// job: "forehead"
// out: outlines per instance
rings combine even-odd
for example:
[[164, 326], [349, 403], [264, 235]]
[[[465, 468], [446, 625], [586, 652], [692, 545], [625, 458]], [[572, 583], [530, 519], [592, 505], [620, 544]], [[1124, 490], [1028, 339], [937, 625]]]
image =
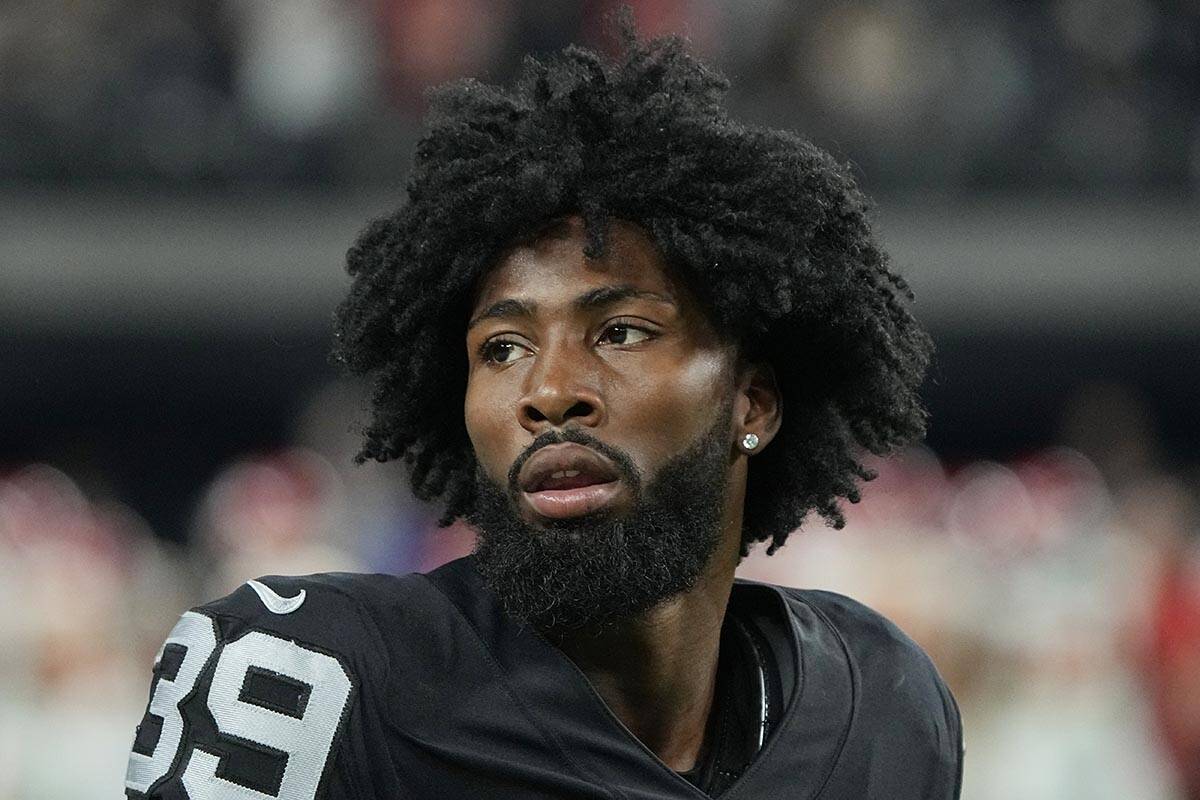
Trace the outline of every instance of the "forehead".
[[553, 304], [553, 298], [573, 297], [592, 288], [611, 285], [627, 285], [668, 296], [681, 307], [694, 307], [695, 303], [685, 286], [668, 267], [657, 247], [647, 233], [632, 223], [614, 219], [607, 232], [605, 253], [598, 259], [588, 259], [583, 252], [586, 242], [586, 232], [580, 218], [572, 217], [532, 240], [512, 246], [480, 280], [475, 294], [473, 306], [476, 310], [490, 303], [510, 297], [519, 297]]

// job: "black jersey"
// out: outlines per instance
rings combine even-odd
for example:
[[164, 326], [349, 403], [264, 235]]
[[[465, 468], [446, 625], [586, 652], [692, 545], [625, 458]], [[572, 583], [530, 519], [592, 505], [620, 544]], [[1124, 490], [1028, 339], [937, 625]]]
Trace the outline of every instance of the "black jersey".
[[[305, 577], [268, 577], [249, 582], [228, 596], [183, 614], [155, 663], [149, 708], [137, 730], [127, 771], [126, 796], [135, 800], [399, 800], [406, 798], [604, 798], [608, 800], [682, 800], [708, 797], [693, 780], [669, 768], [623, 726], [574, 663], [532, 629], [507, 618], [468, 556], [425, 575], [324, 574]], [[962, 766], [960, 718], [952, 696], [926, 655], [890, 622], [859, 603], [830, 592], [789, 589], [737, 579], [729, 612], [753, 623], [748, 641], [775, 662], [776, 687], [757, 696], [778, 706], [764, 713], [763, 740], [719, 790], [722, 799], [939, 800], [958, 797]]]

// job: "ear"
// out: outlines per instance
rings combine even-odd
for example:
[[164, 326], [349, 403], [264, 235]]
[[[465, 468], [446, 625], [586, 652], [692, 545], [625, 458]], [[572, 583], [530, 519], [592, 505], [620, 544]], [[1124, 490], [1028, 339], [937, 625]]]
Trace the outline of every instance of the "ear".
[[[736, 445], [741, 452], [748, 455], [762, 452], [779, 431], [782, 421], [782, 408], [783, 400], [773, 368], [768, 362], [743, 363], [740, 368], [734, 405], [733, 427]], [[742, 441], [746, 434], [754, 434], [759, 441], [753, 449], [743, 446]]]

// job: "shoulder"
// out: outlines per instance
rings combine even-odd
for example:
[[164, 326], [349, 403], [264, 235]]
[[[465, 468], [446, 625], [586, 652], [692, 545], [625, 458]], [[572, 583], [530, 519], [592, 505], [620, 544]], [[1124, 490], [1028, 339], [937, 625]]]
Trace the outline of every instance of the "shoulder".
[[796, 589], [784, 588], [784, 593], [792, 603], [802, 603], [816, 612], [837, 633], [861, 666], [911, 670], [936, 673], [934, 666], [920, 646], [894, 622], [873, 608], [844, 595], [820, 589]]
[[889, 619], [864, 604], [846, 596], [828, 591], [780, 587], [791, 603], [804, 605], [813, 610], [836, 633], [864, 680], [893, 684], [898, 689], [914, 680], [916, 690], [934, 690], [945, 685], [934, 665], [923, 649]]
[[396, 593], [411, 595], [422, 577], [418, 574], [396, 575], [338, 572], [328, 572], [300, 576], [267, 575], [248, 580], [228, 595], [208, 602], [194, 609], [212, 614], [226, 614], [244, 618], [255, 617], [264, 619], [277, 618], [296, 613], [302, 608], [310, 614], [327, 615], [361, 610]]
[[952, 693], [935, 666], [923, 649], [884, 615], [855, 600], [830, 591], [781, 588], [789, 603], [806, 607], [823, 620], [841, 640], [856, 686], [854, 725], [860, 735], [854, 738], [866, 746], [904, 753], [910, 758], [935, 765], [934, 771], [947, 796], [958, 796], [963, 752], [961, 717]]
[[[436, 592], [420, 574], [400, 576], [328, 573], [303, 576], [265, 576], [248, 581], [230, 594], [184, 612], [158, 652], [151, 677], [149, 706], [136, 732], [126, 774], [126, 795], [138, 799], [184, 796], [225, 796], [233, 783], [268, 796], [327, 799], [360, 795], [352, 788], [367, 764], [379, 761], [372, 755], [336, 756], [345, 747], [365, 748], [363, 730], [374, 724], [367, 719], [384, 707], [399, 641], [418, 648], [422, 638], [408, 634], [435, 626], [441, 614]], [[347, 728], [360, 731], [347, 737]]]
[[230, 594], [192, 609], [190, 613], [196, 613], [213, 619], [226, 639], [235, 638], [246, 630], [257, 630], [284, 636], [349, 655], [382, 647], [383, 630], [428, 621], [430, 606], [436, 601], [421, 575], [413, 574], [400, 576], [377, 574], [341, 573], [320, 573], [304, 576], [268, 575], [249, 580]]

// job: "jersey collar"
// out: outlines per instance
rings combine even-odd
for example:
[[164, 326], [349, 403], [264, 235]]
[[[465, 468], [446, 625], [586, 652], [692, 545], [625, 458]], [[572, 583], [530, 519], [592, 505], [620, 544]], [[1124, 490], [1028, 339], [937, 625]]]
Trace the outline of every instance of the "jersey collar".
[[[623, 725], [572, 661], [529, 626], [521, 626], [508, 617], [475, 568], [471, 556], [452, 562], [427, 576], [473, 628], [494, 661], [498, 679], [524, 704], [541, 730], [579, 770], [582, 777], [628, 800], [708, 797], [664, 763]], [[828, 778], [849, 733], [855, 697], [851, 663], [842, 640], [823, 614], [778, 587], [737, 579], [733, 593], [766, 592], [790, 624], [797, 681], [795, 692], [770, 736], [742, 776], [721, 797], [727, 800], [743, 798], [790, 800], [815, 798]]]

